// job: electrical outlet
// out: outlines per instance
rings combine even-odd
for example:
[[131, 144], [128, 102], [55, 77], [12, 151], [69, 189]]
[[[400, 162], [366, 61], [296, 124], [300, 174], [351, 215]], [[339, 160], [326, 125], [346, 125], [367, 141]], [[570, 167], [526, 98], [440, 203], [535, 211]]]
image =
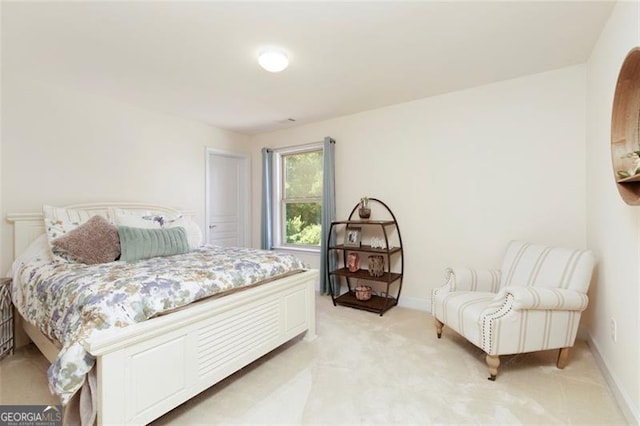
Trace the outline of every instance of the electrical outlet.
[[611, 317], [610, 322], [610, 332], [611, 338], [615, 343], [617, 340], [617, 324], [615, 319]]

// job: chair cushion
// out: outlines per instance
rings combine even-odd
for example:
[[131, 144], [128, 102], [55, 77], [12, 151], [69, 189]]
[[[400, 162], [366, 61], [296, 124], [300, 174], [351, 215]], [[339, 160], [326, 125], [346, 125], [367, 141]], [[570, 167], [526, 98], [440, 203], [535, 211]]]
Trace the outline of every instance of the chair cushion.
[[434, 292], [433, 296], [433, 314], [449, 327], [465, 337], [472, 343], [481, 348], [482, 344], [481, 316], [486, 309], [497, 294], [489, 292], [458, 291], [456, 292]]

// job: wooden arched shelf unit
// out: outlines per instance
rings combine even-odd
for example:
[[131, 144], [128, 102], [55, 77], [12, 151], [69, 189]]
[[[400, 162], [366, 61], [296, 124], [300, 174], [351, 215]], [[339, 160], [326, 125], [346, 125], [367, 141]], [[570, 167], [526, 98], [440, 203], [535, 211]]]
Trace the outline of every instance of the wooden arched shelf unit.
[[640, 173], [635, 173], [634, 160], [627, 155], [640, 150], [640, 47], [636, 47], [629, 52], [621, 68], [618, 78], [613, 103], [611, 129], [611, 151], [614, 175], [619, 193], [624, 201], [630, 205], [640, 205]]

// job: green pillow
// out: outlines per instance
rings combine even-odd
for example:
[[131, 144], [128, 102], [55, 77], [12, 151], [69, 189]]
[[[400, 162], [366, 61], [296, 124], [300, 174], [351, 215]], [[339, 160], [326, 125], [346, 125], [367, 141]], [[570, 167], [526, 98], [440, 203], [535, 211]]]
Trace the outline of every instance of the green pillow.
[[118, 231], [120, 239], [121, 253], [120, 260], [127, 261], [133, 261], [160, 256], [170, 256], [189, 252], [189, 247], [185, 229], [182, 227], [154, 229], [135, 228], [124, 226], [119, 226]]

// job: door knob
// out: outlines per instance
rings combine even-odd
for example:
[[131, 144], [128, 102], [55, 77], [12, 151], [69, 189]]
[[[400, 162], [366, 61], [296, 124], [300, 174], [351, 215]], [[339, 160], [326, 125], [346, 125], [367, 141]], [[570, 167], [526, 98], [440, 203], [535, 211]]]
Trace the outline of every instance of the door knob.
[[209, 229], [213, 229], [217, 227], [217, 225], [209, 225]]

